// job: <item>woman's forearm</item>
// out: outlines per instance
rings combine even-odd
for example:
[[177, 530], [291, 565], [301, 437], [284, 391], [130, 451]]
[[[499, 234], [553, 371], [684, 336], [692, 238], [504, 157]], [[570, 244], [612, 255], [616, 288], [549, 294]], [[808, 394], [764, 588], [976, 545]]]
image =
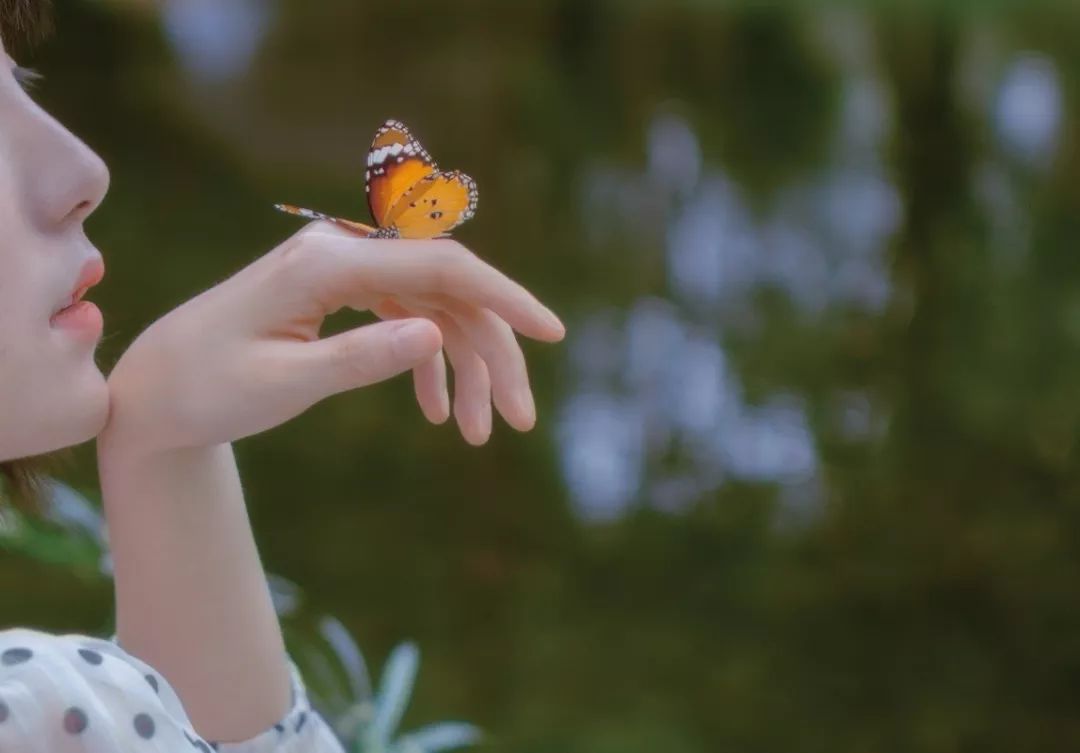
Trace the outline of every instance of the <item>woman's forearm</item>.
[[198, 733], [210, 740], [231, 741], [246, 739], [271, 726], [286, 712], [289, 701], [289, 681], [282, 635], [252, 533], [231, 443], [142, 455], [137, 448], [111, 442], [106, 431], [98, 440], [98, 463], [115, 578], [118, 641], [124, 649], [159, 669], [176, 689]]

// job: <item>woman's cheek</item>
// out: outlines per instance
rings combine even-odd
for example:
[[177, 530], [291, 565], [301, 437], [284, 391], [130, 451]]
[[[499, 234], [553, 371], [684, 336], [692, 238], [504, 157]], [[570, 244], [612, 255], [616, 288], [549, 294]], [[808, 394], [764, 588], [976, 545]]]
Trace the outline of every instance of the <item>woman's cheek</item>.
[[108, 418], [109, 400], [107, 383], [90, 350], [77, 343], [68, 342], [61, 333], [52, 330], [41, 310], [42, 285], [32, 285], [34, 274], [12, 259], [6, 248], [0, 247], [0, 460], [38, 455], [88, 441], [100, 432]]

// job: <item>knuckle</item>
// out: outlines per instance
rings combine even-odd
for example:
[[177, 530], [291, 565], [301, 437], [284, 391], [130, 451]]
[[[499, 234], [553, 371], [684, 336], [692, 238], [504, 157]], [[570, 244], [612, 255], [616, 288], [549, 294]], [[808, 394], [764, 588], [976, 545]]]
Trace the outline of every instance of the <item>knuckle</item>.
[[451, 238], [443, 238], [436, 241], [439, 248], [445, 253], [453, 255], [462, 255], [471, 253], [465, 246], [455, 239]]
[[310, 232], [306, 228], [299, 231], [285, 241], [278, 247], [277, 259], [281, 267], [288, 267], [295, 264], [301, 259], [310, 255], [311, 248]]
[[438, 249], [435, 262], [432, 268], [434, 287], [441, 289], [450, 289], [467, 274], [473, 261], [471, 252], [455, 241], [448, 241]]
[[444, 242], [446, 243], [445, 252], [455, 263], [464, 267], [473, 264], [478, 260], [475, 254], [459, 242], [452, 239], [448, 239]]
[[371, 351], [360, 338], [345, 338], [338, 343], [335, 349], [334, 357], [341, 369], [347, 374], [350, 379], [359, 380], [370, 378], [373, 368]]
[[326, 245], [320, 238], [318, 232], [309, 225], [299, 231], [279, 246], [275, 266], [279, 273], [292, 282], [307, 276], [316, 265], [319, 259], [326, 251]]
[[337, 362], [344, 366], [351, 368], [357, 364], [360, 360], [360, 350], [355, 338], [343, 338], [337, 342], [334, 351], [334, 356]]

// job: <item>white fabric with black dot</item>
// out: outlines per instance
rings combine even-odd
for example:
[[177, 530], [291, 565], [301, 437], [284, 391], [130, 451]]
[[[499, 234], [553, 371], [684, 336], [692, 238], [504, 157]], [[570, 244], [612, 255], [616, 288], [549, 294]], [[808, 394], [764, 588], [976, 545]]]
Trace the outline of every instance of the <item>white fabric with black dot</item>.
[[343, 746], [325, 720], [311, 708], [300, 673], [291, 658], [287, 657], [292, 681], [292, 704], [282, 720], [250, 739], [237, 742], [206, 741], [196, 733], [173, 688], [155, 669], [123, 650], [115, 641], [76, 634], [57, 635], [25, 628], [0, 629], [0, 753], [212, 753], [344, 753]]

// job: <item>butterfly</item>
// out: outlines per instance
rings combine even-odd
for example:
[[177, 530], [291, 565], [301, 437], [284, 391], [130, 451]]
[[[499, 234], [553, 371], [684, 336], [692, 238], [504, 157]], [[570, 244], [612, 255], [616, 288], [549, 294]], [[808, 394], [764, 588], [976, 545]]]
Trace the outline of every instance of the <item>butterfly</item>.
[[454, 228], [471, 218], [476, 212], [478, 192], [474, 179], [459, 171], [440, 171], [428, 152], [401, 121], [387, 120], [376, 132], [368, 152], [365, 185], [369, 209], [377, 227], [287, 204], [275, 204], [276, 209], [310, 219], [328, 220], [369, 237], [426, 239], [445, 236]]

